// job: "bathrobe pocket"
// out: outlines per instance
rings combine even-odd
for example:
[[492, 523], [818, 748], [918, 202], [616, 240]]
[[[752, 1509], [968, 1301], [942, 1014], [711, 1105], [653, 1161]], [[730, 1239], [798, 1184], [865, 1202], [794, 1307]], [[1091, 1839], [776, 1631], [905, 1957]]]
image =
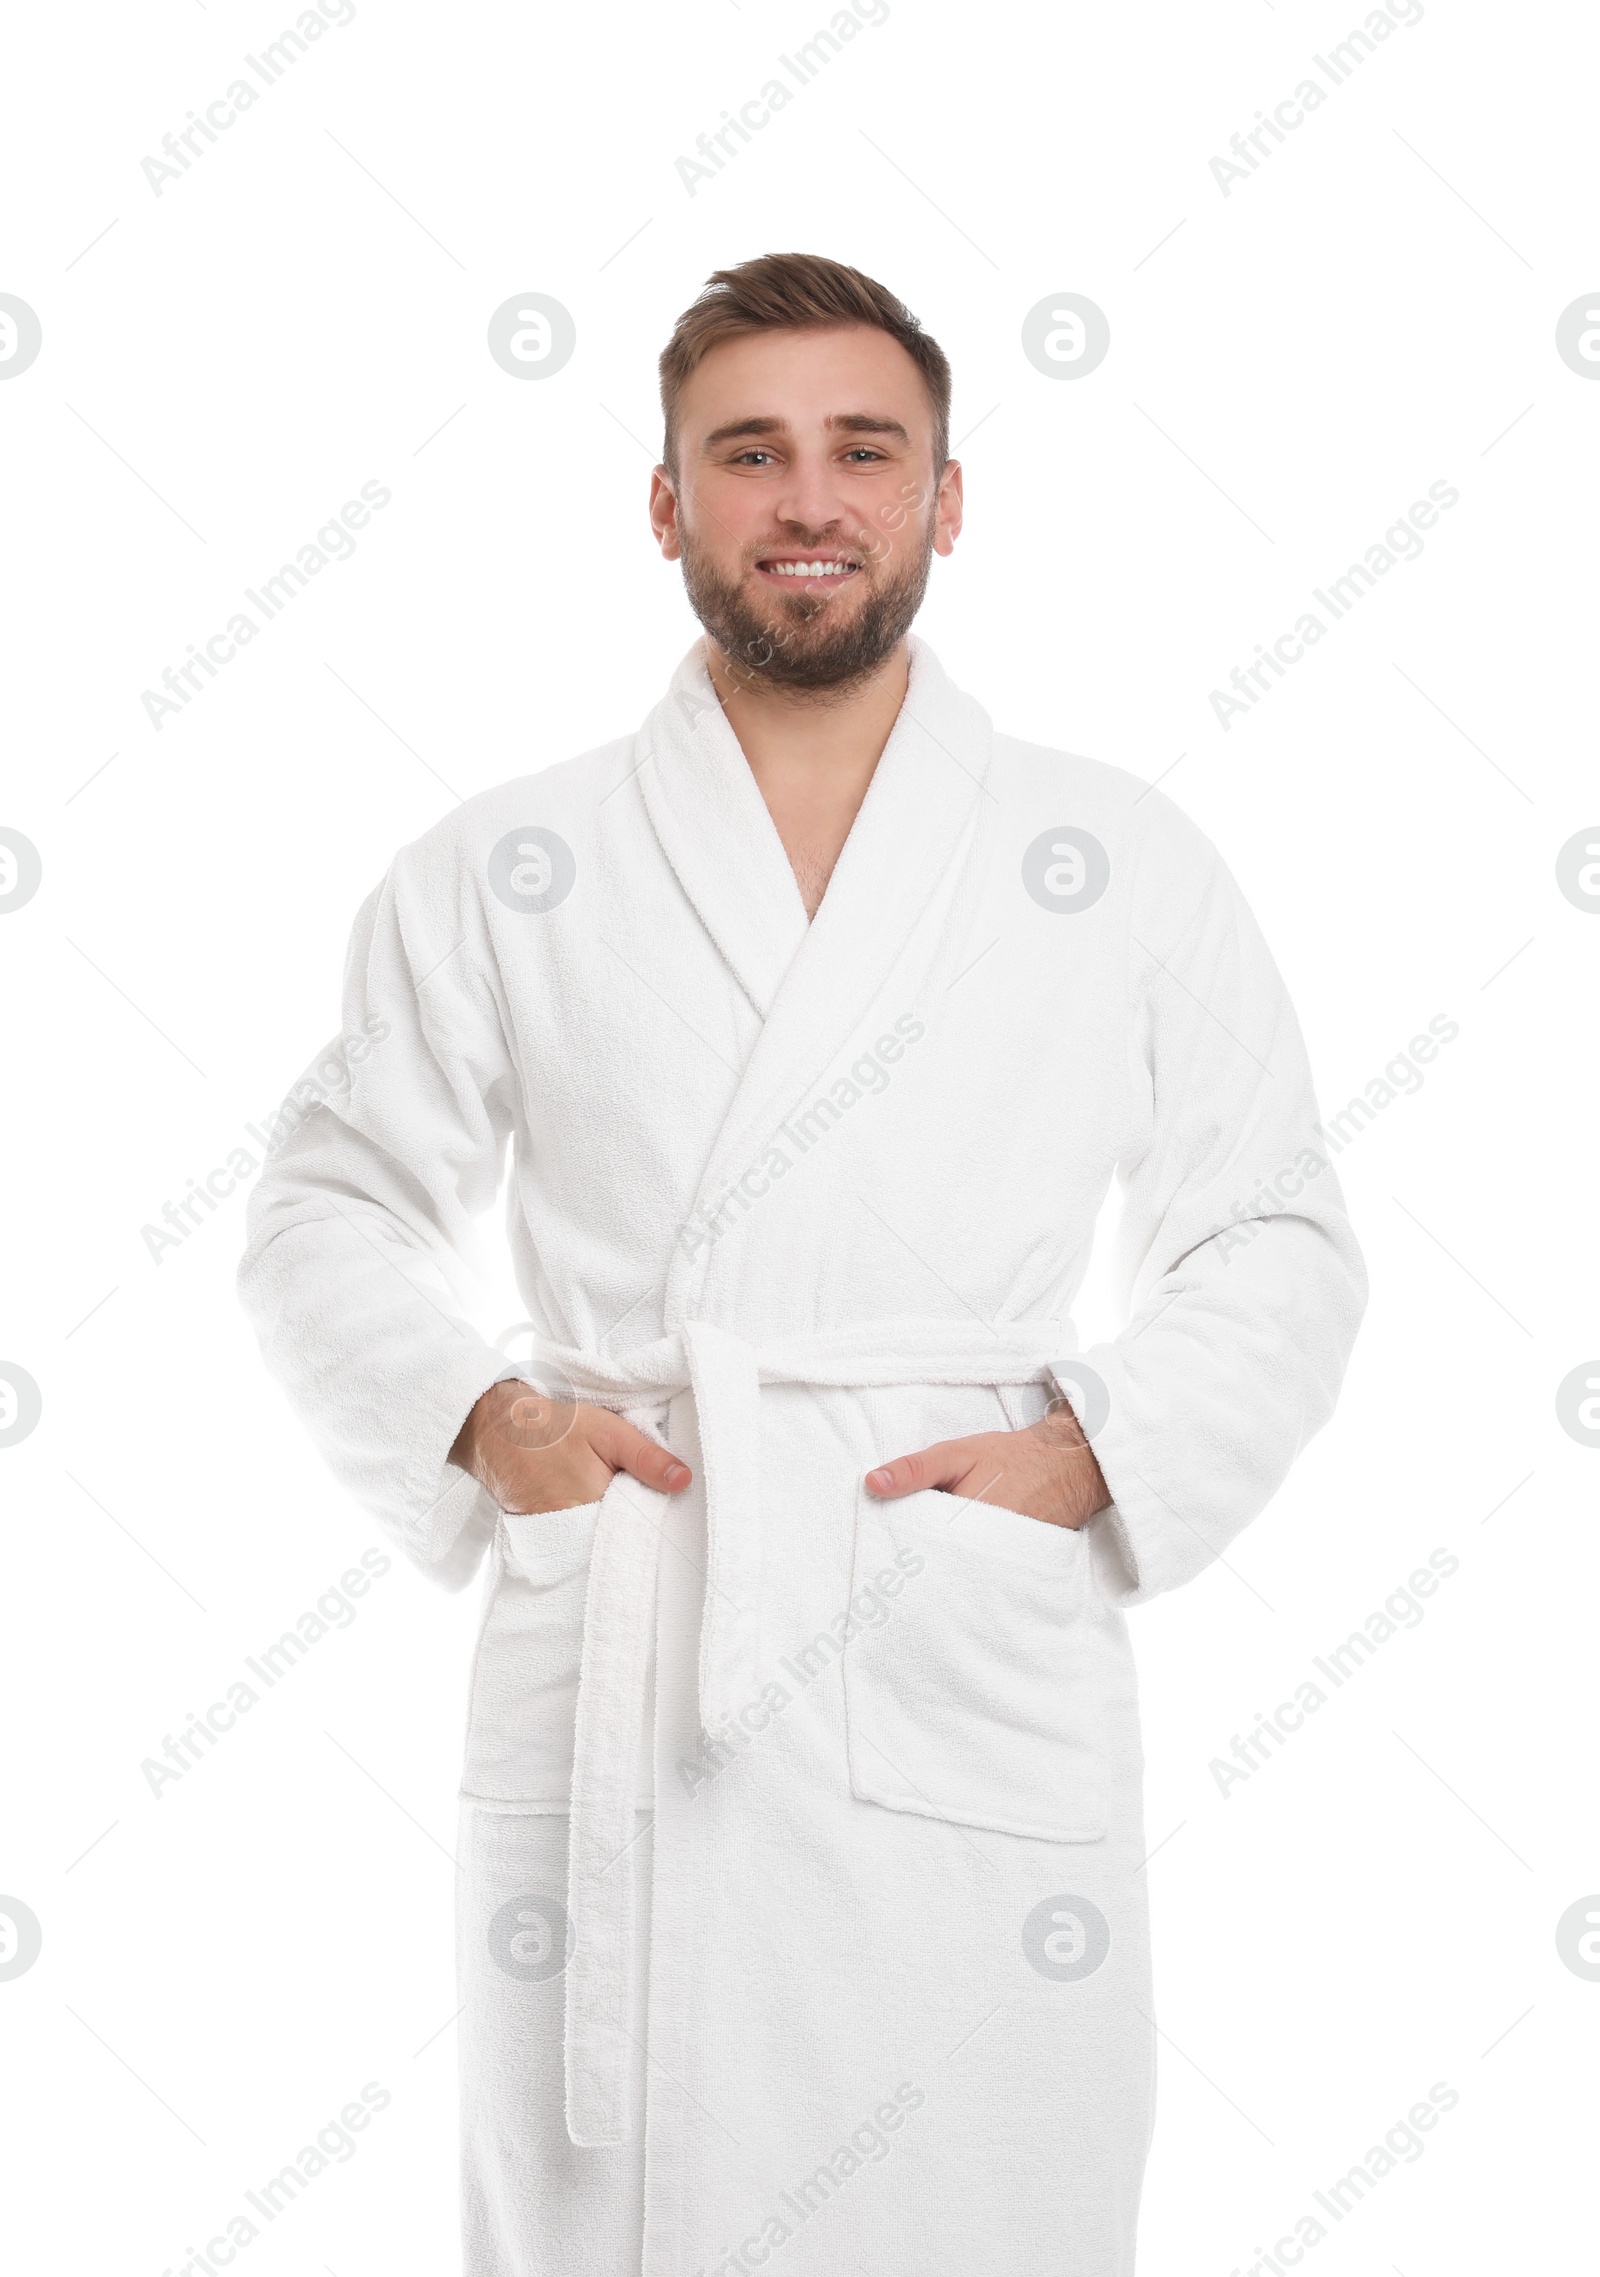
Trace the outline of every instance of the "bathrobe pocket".
[[1095, 1841], [1106, 1833], [1103, 1703], [1116, 1671], [1083, 1533], [939, 1490], [926, 1490], [886, 1503], [862, 1494], [856, 1524], [852, 1610], [858, 1622], [845, 1655], [846, 1720], [852, 1794], [885, 1807], [1018, 1835], [1061, 1841]]
[[564, 1813], [570, 1809], [574, 1731], [588, 1575], [600, 1503], [595, 1502], [547, 1513], [500, 1513], [494, 1538], [490, 1590], [470, 1682], [463, 1796], [535, 1812]]

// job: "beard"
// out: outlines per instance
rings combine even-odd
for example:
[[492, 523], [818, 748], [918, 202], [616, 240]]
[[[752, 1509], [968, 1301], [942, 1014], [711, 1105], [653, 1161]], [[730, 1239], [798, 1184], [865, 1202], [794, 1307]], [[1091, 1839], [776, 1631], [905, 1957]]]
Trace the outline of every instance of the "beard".
[[[843, 596], [751, 592], [745, 582], [727, 579], [680, 521], [679, 534], [685, 591], [693, 612], [736, 674], [749, 685], [815, 692], [843, 692], [875, 672], [905, 636], [922, 603], [933, 555], [934, 519], [930, 513], [926, 529], [907, 548], [898, 565], [863, 563], [855, 578], [866, 590], [842, 609]], [[819, 552], [838, 546], [837, 539], [820, 541]]]

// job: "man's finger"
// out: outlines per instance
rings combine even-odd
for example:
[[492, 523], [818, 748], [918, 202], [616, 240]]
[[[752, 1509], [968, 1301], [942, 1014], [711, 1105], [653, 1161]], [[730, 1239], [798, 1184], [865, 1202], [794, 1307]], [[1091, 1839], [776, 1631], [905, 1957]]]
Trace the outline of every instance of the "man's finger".
[[612, 1411], [599, 1409], [589, 1431], [589, 1443], [595, 1453], [614, 1469], [622, 1469], [658, 1491], [679, 1492], [689, 1483], [692, 1473], [678, 1457]]
[[970, 1441], [963, 1450], [960, 1442], [940, 1442], [875, 1469], [867, 1474], [866, 1483], [869, 1491], [881, 1498], [894, 1498], [911, 1492], [947, 1485], [965, 1475], [971, 1467]]

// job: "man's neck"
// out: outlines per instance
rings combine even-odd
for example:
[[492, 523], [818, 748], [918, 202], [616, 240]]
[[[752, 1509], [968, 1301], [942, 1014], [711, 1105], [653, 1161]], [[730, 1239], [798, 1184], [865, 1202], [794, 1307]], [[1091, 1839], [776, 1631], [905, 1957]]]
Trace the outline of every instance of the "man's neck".
[[845, 690], [792, 690], [761, 684], [759, 675], [734, 671], [714, 641], [704, 644], [709, 674], [790, 860], [808, 915], [814, 917], [903, 702], [909, 679], [909, 648], [903, 639], [870, 677]]

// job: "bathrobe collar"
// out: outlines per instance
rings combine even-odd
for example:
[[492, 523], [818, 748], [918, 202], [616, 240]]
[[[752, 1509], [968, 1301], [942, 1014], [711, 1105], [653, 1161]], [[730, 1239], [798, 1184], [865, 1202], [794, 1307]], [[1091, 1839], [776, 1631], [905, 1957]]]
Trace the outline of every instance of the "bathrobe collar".
[[[688, 651], [642, 732], [638, 784], [656, 835], [692, 906], [764, 1023], [703, 1178], [701, 1200], [744, 1166], [776, 1125], [802, 1101], [888, 988], [903, 989], [891, 1012], [924, 1006], [933, 965], [944, 966], [962, 951], [978, 860], [998, 804], [989, 783], [995, 733], [984, 709], [952, 685], [928, 645], [912, 634], [907, 692], [815, 918], [810, 923], [775, 825], [707, 671], [703, 637]], [[668, 1315], [677, 1315], [701, 1279], [678, 1261], [669, 1281]]]
[[808, 924], [796, 879], [766, 804], [708, 673], [703, 635], [685, 654], [662, 701], [650, 712], [640, 736], [642, 796], [663, 851], [703, 924], [758, 1013], [769, 1018], [791, 974], [811, 994], [817, 981], [860, 967], [862, 957], [904, 937], [906, 917], [947, 867], [986, 790], [994, 730], [986, 712], [951, 684], [928, 645], [912, 633], [908, 690], [815, 918]]

